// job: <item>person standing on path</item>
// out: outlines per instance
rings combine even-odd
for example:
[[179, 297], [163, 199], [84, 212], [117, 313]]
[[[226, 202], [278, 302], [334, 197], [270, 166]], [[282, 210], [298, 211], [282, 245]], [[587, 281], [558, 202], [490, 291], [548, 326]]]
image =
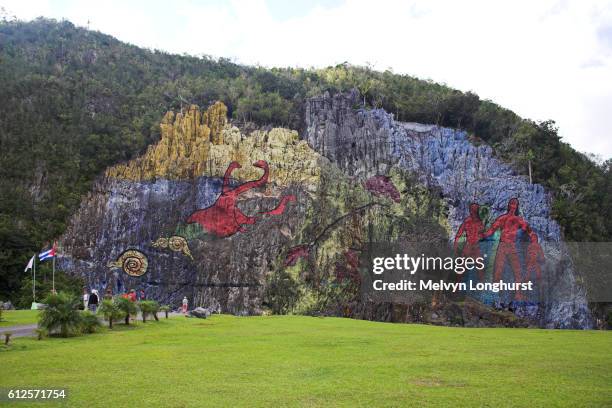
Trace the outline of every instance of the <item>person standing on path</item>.
[[87, 310], [88, 309], [88, 305], [89, 295], [87, 290], [88, 289], [84, 287], [83, 290], [83, 310]]
[[93, 289], [91, 295], [89, 295], [88, 303], [89, 307], [89, 310], [93, 312], [94, 313], [96, 312], [99, 301], [99, 298], [98, 293], [96, 289]]
[[182, 311], [185, 316], [187, 314], [188, 306], [188, 300], [186, 296], [183, 298], [182, 305]]

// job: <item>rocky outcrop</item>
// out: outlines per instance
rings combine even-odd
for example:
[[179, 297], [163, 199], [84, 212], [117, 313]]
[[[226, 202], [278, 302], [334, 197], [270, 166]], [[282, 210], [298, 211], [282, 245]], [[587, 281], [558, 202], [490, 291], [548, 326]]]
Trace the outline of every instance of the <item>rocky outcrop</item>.
[[[147, 297], [169, 304], [179, 304], [183, 296], [188, 296], [192, 304], [222, 310], [227, 313], [252, 314], [260, 312], [265, 277], [298, 231], [312, 193], [317, 188], [322, 158], [298, 138], [297, 132], [285, 129], [257, 130], [246, 136], [237, 128], [227, 124], [224, 105], [217, 103], [203, 113], [193, 106], [184, 114], [167, 113], [161, 125], [162, 139], [141, 157], [109, 169], [104, 177], [99, 180], [72, 219], [67, 231], [60, 240], [59, 267], [71, 273], [83, 276], [88, 287], [100, 289], [101, 293], [109, 287], [117, 294], [133, 288], [146, 290]], [[257, 217], [257, 222], [242, 226], [243, 232], [221, 238], [202, 230], [199, 225], [185, 222], [194, 211], [209, 207], [218, 201], [224, 187], [223, 176], [231, 162], [241, 165], [227, 179], [229, 189], [261, 178], [264, 171], [252, 164], [261, 159], [268, 164], [269, 177], [260, 187], [244, 190], [234, 203], [245, 215]], [[144, 255], [148, 266], [146, 272], [140, 276], [123, 271], [116, 261], [128, 249]], [[283, 209], [266, 215], [261, 213], [275, 209], [283, 196], [294, 195], [297, 200], [287, 202]], [[175, 242], [187, 242], [188, 247], [171, 250], [172, 237], [180, 238]], [[219, 213], [217, 222], [235, 215]]]
[[106, 174], [110, 177], [136, 181], [158, 178], [179, 179], [189, 179], [203, 174], [207, 169], [209, 154], [211, 145], [223, 144], [223, 129], [227, 122], [226, 117], [227, 109], [225, 105], [219, 102], [208, 108], [205, 112], [201, 113], [199, 107], [193, 105], [184, 113], [167, 112], [160, 125], [161, 139], [157, 144], [150, 146], [144, 155], [128, 163], [116, 166], [107, 170]]
[[436, 303], [413, 303], [409, 304], [386, 302], [364, 302], [358, 305], [352, 317], [356, 317], [364, 319], [400, 323], [423, 323], [444, 326], [479, 327], [537, 327], [533, 320], [522, 318], [508, 310], [498, 310], [468, 297], [461, 301], [448, 300]]
[[[380, 109], [367, 110], [359, 108], [357, 93], [353, 92], [349, 94], [325, 95], [309, 100], [306, 109], [306, 139], [312, 147], [338, 165], [347, 175], [356, 176], [363, 180], [387, 174], [391, 168], [397, 167], [413, 173], [423, 185], [440, 188], [448, 206], [448, 236], [454, 237], [462, 221], [467, 217], [470, 203], [475, 202], [488, 209], [488, 223], [507, 211], [508, 200], [515, 197], [520, 200], [520, 214], [536, 233], [545, 248], [547, 256], [556, 267], [548, 273], [552, 288], [545, 300], [546, 309], [542, 317], [544, 324], [553, 327], [589, 327], [590, 321], [584, 293], [577, 284], [571, 265], [561, 265], [567, 252], [563, 247], [559, 225], [551, 217], [551, 198], [542, 186], [529, 183], [526, 177], [516, 174], [512, 168], [495, 157], [491, 148], [486, 145], [473, 145], [464, 131], [423, 124], [396, 122], [392, 115]], [[494, 301], [490, 298], [482, 301]]]
[[198, 318], [205, 319], [211, 315], [212, 313], [210, 309], [205, 308], [201, 307], [197, 307], [189, 312], [189, 316]]
[[[248, 134], [218, 118], [214, 112], [224, 111], [221, 104], [215, 104], [202, 115], [194, 106], [184, 114], [167, 114], [162, 123], [162, 139], [141, 157], [109, 169], [82, 204], [60, 242], [58, 266], [70, 273], [83, 276], [88, 287], [104, 292], [110, 287], [114, 293], [144, 289], [148, 298], [177, 306], [186, 295], [192, 305], [235, 314], [256, 314], [261, 312], [269, 283], [279, 276], [284, 285], [300, 286], [301, 299], [290, 306], [298, 312], [326, 308], [328, 296], [336, 299], [353, 298], [358, 277], [356, 267], [342, 269], [348, 258], [357, 259], [353, 251], [372, 235], [399, 237], [414, 231], [395, 225], [413, 225], [436, 209], [435, 201], [423, 200], [423, 192], [410, 186], [403, 172], [395, 168], [390, 175], [365, 184], [346, 175], [335, 165], [315, 151], [293, 131], [285, 129], [255, 130]], [[267, 297], [278, 299], [284, 304], [289, 292], [283, 286], [281, 292]]]
[[270, 165], [270, 182], [282, 185], [298, 182], [311, 185], [316, 184], [319, 173], [319, 156], [312, 151], [305, 142], [300, 140], [296, 131], [277, 128], [267, 131], [257, 130], [246, 136], [238, 128], [228, 125], [226, 115], [228, 110], [223, 103], [217, 102], [203, 112], [194, 104], [184, 113], [167, 112], [160, 125], [161, 139], [157, 144], [150, 146], [144, 155], [128, 162], [110, 168], [105, 172], [108, 178], [132, 181], [152, 181], [157, 179], [178, 180], [191, 180], [201, 176], [222, 177], [230, 162], [235, 161], [244, 166], [231, 175], [239, 180], [250, 180], [258, 178], [261, 172], [252, 166], [246, 165], [258, 160], [267, 161]]
[[382, 127], [376, 115], [371, 115], [367, 111], [356, 109], [359, 105], [357, 92], [348, 95], [338, 94], [331, 96], [327, 94], [322, 97], [312, 98], [307, 102], [305, 115], [307, 129], [304, 138], [312, 148], [335, 163], [348, 175], [360, 177], [364, 179], [379, 174], [386, 174], [396, 160], [392, 160], [389, 149], [388, 138], [388, 129]]
[[[552, 327], [589, 327], [589, 318], [583, 293], [577, 283], [570, 264], [563, 264], [564, 250], [558, 224], [550, 217], [550, 199], [543, 187], [531, 184], [494, 156], [490, 146], [473, 144], [464, 132], [430, 125], [397, 122], [382, 109], [366, 110], [359, 107], [357, 94], [315, 97], [306, 103], [306, 130], [301, 141], [296, 131], [279, 128], [246, 132], [228, 123], [224, 104], [216, 103], [203, 112], [195, 105], [180, 114], [168, 113], [161, 123], [161, 140], [140, 157], [107, 170], [71, 220], [69, 228], [59, 241], [58, 267], [84, 277], [88, 287], [120, 293], [130, 289], [145, 290], [147, 297], [176, 307], [186, 295], [191, 305], [232, 314], [259, 314], [265, 307], [280, 312], [339, 315], [385, 321], [416, 321], [471, 325], [540, 325]], [[542, 307], [526, 307], [511, 314], [490, 308], [504, 301], [492, 293], [471, 293], [463, 303], [456, 299], [434, 307], [433, 298], [410, 307], [393, 300], [373, 301], [361, 295], [360, 256], [369, 252], [371, 242], [435, 242], [452, 240], [473, 201], [489, 211], [485, 224], [504, 212], [511, 197], [519, 198], [521, 214], [539, 237], [554, 268], [545, 271], [550, 280]], [[482, 250], [492, 255], [498, 241], [493, 240]]]
[[452, 233], [456, 231], [468, 212], [470, 202], [486, 203], [492, 211], [492, 216], [497, 216], [506, 211], [508, 200], [513, 197], [520, 198], [522, 214], [543, 239], [558, 242], [560, 238], [560, 228], [550, 215], [550, 198], [542, 186], [529, 183], [525, 177], [515, 174], [512, 168], [494, 157], [491, 147], [484, 145], [476, 146], [469, 142], [467, 134], [463, 131], [422, 124], [396, 122], [392, 115], [380, 109], [371, 110], [355, 109], [358, 99], [355, 93], [324, 96], [310, 100], [306, 110], [307, 133], [305, 138], [314, 149], [334, 162], [348, 174], [366, 179], [373, 176], [387, 174], [390, 167], [395, 166], [414, 172], [425, 185], [440, 186], [450, 205], [449, 221]]

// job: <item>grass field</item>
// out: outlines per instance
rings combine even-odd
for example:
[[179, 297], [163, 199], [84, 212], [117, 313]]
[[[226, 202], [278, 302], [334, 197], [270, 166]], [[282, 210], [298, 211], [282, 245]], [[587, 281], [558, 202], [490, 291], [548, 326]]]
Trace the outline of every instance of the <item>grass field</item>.
[[2, 312], [2, 320], [0, 320], [0, 328], [10, 326], [25, 324], [32, 324], [37, 323], [38, 316], [39, 310], [6, 310]]
[[[203, 320], [178, 317], [129, 328], [119, 324], [115, 330], [76, 338], [35, 340], [28, 338], [16, 338], [11, 348], [0, 350], [0, 387], [67, 387], [69, 392], [68, 406], [107, 407], [286, 406], [521, 406], [610, 406], [612, 402], [612, 333], [597, 331], [561, 331], [518, 329], [472, 329], [381, 323], [334, 318], [286, 317], [235, 317], [222, 315]], [[28, 403], [14, 403], [21, 408]]]

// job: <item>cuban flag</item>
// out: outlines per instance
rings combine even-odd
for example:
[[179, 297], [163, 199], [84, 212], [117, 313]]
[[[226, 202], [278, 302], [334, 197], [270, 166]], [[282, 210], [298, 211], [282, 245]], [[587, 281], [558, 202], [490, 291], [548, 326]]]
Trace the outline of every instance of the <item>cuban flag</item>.
[[56, 254], [56, 250], [55, 243], [52, 248], [46, 251], [39, 253], [38, 258], [39, 256], [39, 261], [43, 261], [54, 257]]

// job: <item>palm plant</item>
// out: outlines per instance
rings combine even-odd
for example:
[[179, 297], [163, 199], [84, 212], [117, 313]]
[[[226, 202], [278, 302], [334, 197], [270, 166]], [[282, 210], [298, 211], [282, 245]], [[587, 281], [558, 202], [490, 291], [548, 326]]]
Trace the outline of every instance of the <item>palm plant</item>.
[[164, 312], [165, 314], [165, 318], [168, 319], [168, 314], [170, 310], [170, 306], [168, 305], [164, 305], [160, 307], [159, 310]]
[[81, 316], [79, 309], [81, 302], [79, 298], [70, 294], [64, 292], [60, 292], [56, 294], [50, 294], [45, 298], [44, 302], [47, 306], [40, 314], [38, 326], [50, 333], [59, 329], [59, 333], [61, 337], [67, 337], [72, 334], [78, 333], [81, 321]]
[[102, 302], [97, 312], [103, 315], [104, 319], [109, 322], [109, 328], [113, 330], [113, 322], [125, 316], [124, 314], [113, 301], [114, 300], [106, 299], [102, 301]]
[[143, 323], [146, 323], [146, 316], [149, 312], [149, 306], [148, 301], [142, 301], [138, 302], [138, 307], [140, 310]]
[[150, 301], [151, 303], [151, 312], [153, 316], [156, 321], [159, 321], [157, 314], [160, 310], [160, 306], [158, 302], [154, 301]]
[[146, 301], [141, 301], [138, 305], [140, 309], [142, 316], [143, 323], [147, 322], [146, 321], [146, 316], [147, 314], [151, 314], [155, 319], [157, 321], [159, 320], [157, 316], [157, 312], [159, 311], [159, 305], [157, 302], [153, 301], [148, 301], [144, 300]]
[[137, 305], [133, 302], [126, 298], [120, 297], [114, 301], [117, 307], [125, 318], [125, 324], [129, 326], [129, 320], [131, 315], [137, 314], [138, 310]]
[[89, 311], [84, 311], [81, 315], [81, 329], [83, 333], [92, 333], [96, 332], [101, 325], [100, 321], [97, 316], [93, 313]]

